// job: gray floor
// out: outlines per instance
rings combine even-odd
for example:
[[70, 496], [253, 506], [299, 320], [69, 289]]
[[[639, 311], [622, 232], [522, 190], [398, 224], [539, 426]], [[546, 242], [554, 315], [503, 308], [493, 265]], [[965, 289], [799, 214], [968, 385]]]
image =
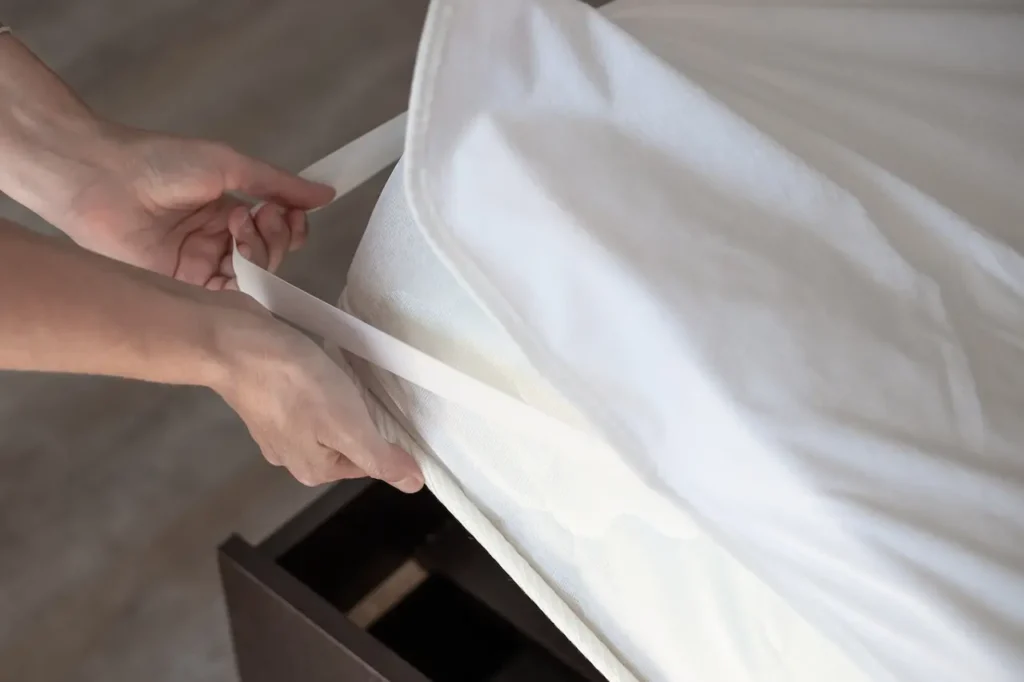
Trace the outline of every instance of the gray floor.
[[[239, 421], [212, 393], [89, 378], [0, 374], [0, 682], [230, 680], [234, 677], [214, 561], [214, 546], [232, 531], [257, 540], [316, 495], [263, 463]], [[137, 125], [223, 139], [250, 153], [295, 170], [403, 110], [426, 0], [0, 0], [0, 15], [100, 111]], [[310, 246], [287, 262], [284, 273], [301, 286], [333, 301], [379, 186], [378, 181], [316, 217]], [[41, 230], [46, 227], [6, 202], [0, 212]]]

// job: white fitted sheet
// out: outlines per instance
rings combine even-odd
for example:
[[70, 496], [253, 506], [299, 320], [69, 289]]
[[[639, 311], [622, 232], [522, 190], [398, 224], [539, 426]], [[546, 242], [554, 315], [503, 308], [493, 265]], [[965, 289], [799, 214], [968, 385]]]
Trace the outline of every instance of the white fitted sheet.
[[[648, 487], [611, 451], [554, 449], [545, 441], [491, 427], [482, 417], [416, 386], [361, 363], [362, 378], [380, 388], [417, 441], [448, 469], [471, 499], [542, 576], [641, 680], [832, 680], [840, 682], [865, 679], [835, 647], [694, 524], [689, 515]], [[501, 327], [477, 305], [436, 256], [411, 218], [404, 198], [401, 164], [386, 186], [352, 266], [341, 305], [378, 328], [479, 379], [570, 421], [581, 419], [537, 373]], [[377, 419], [394, 438], [396, 427], [388, 413], [377, 413]]]
[[[528, 563], [513, 573], [550, 614], [567, 605], [579, 615], [556, 620], [610, 678], [663, 680], [1015, 680], [1024, 667], [1019, 643], [1024, 629], [1024, 468], [1020, 416], [1024, 402], [1024, 263], [1019, 254], [1024, 203], [1024, 47], [1020, 9], [989, 1], [951, 8], [938, 2], [702, 5], [681, 0], [621, 0], [606, 11], [613, 23], [569, 0], [435, 1], [417, 67], [404, 165], [387, 186], [351, 272], [345, 303], [365, 321], [593, 436], [593, 446], [568, 447], [494, 422], [378, 370], [365, 374], [441, 475], [439, 497], [487, 518], [471, 528], [491, 550]], [[396, 420], [378, 415], [389, 434]]]

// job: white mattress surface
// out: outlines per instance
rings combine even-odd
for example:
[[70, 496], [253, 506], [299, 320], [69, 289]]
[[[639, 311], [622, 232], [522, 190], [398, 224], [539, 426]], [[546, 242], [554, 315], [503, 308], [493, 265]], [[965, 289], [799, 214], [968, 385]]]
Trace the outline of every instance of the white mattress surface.
[[[558, 450], [525, 434], [495, 429], [475, 414], [381, 371], [373, 379], [382, 385], [418, 438], [446, 467], [472, 499], [573, 608], [624, 658], [642, 679], [657, 680], [848, 680], [861, 679], [830, 642], [812, 629], [785, 604], [698, 528], [686, 513], [649, 488], [610, 451]], [[349, 274], [344, 305], [360, 318], [459, 369], [559, 415], [571, 409], [537, 373], [503, 330], [476, 304], [434, 254], [412, 220], [404, 200], [401, 164], [385, 189]]]
[[993, 3], [822, 3], [812, 7], [620, 0], [600, 15], [570, 0], [435, 1], [414, 87], [407, 153], [381, 197], [351, 271], [343, 303], [360, 318], [443, 361], [608, 441], [609, 448], [558, 448], [534, 434], [510, 431], [379, 370], [372, 378], [417, 440], [542, 577], [640, 680], [1018, 680], [1024, 665], [1024, 265], [1024, 22], [1019, 8]]

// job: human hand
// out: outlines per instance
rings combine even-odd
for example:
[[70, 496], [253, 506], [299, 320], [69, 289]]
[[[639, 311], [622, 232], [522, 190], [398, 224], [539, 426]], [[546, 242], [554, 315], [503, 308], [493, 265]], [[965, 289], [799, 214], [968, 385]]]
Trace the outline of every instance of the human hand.
[[400, 448], [387, 442], [377, 431], [368, 413], [359, 391], [344, 371], [308, 338], [275, 319], [250, 297], [234, 292], [215, 293], [220, 301], [228, 300], [234, 311], [229, 314], [221, 313], [225, 362], [228, 370], [213, 386], [242, 418], [267, 460], [275, 466], [284, 466], [302, 483], [312, 486], [339, 480], [367, 476], [385, 481], [404, 492], [413, 493], [423, 486], [423, 478], [413, 458]]
[[[276, 270], [287, 252], [303, 245], [307, 234], [305, 211], [328, 203], [334, 195], [331, 188], [296, 177], [241, 154], [223, 144], [140, 131], [101, 122], [89, 165], [76, 174], [77, 184], [55, 222], [79, 244], [98, 253], [212, 290], [236, 288], [231, 260], [232, 238], [236, 239], [243, 256], [268, 270]], [[228, 192], [238, 192], [268, 202], [252, 217], [248, 205]]]
[[[45, 249], [17, 244], [34, 257], [0, 272], [26, 281], [39, 277], [33, 298], [53, 305], [23, 305], [13, 316], [36, 314], [42, 331], [58, 316], [65, 329], [93, 328], [78, 341], [79, 353], [53, 353], [23, 340], [25, 367], [88, 371], [149, 380], [211, 385], [237, 410], [266, 456], [310, 485], [369, 473], [407, 491], [420, 487], [422, 479], [411, 456], [386, 442], [375, 430], [358, 392], [347, 375], [307, 338], [275, 319], [253, 300], [235, 292], [207, 291], [233, 287], [230, 252], [232, 236], [249, 259], [264, 267], [276, 269], [287, 250], [300, 246], [305, 237], [304, 211], [327, 203], [333, 195], [331, 188], [300, 180], [218, 144], [138, 131], [102, 121], [21, 43], [8, 37], [0, 41], [0, 189], [92, 251], [208, 289], [185, 287], [147, 273], [110, 269], [110, 263], [54, 257]], [[33, 263], [60, 263], [92, 290], [82, 297], [61, 278], [56, 288], [50, 287], [56, 271], [33, 268]], [[246, 205], [226, 193], [239, 192], [270, 202], [251, 222]], [[86, 315], [60, 315], [60, 304], [72, 311]], [[93, 310], [93, 296], [107, 297]]]
[[[333, 195], [331, 188], [307, 182], [242, 155], [222, 144], [139, 131], [106, 121], [95, 115], [61, 80], [17, 40], [5, 36], [0, 46], [0, 190], [56, 226], [89, 250], [190, 283], [213, 289], [231, 288], [233, 279], [229, 252], [233, 236], [250, 259], [265, 268], [276, 269], [287, 250], [298, 247], [306, 239], [304, 211], [327, 203]], [[270, 202], [250, 221], [244, 203], [226, 193], [239, 192]]]
[[[331, 188], [305, 181], [241, 155], [224, 145], [102, 125], [98, 160], [68, 204], [67, 231], [82, 247], [211, 290], [236, 288], [231, 256], [232, 238], [238, 241], [242, 255], [273, 272], [289, 250], [300, 247], [306, 236], [305, 210], [327, 203], [334, 196]], [[229, 372], [215, 388], [242, 419], [265, 457], [273, 465], [286, 467], [298, 481], [310, 486], [365, 476], [381, 479], [406, 492], [416, 492], [424, 483], [412, 456], [383, 439], [372, 422], [358, 390], [347, 375], [311, 340], [275, 319], [250, 297], [228, 291], [213, 295], [221, 305], [226, 301], [238, 314], [222, 314], [222, 327], [230, 339], [222, 356]], [[226, 193], [236, 191], [269, 202], [251, 218], [248, 204]]]

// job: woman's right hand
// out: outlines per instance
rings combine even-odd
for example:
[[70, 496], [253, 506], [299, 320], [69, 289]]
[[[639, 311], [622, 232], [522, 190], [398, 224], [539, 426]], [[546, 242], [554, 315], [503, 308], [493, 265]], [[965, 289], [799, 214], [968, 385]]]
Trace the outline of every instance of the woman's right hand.
[[417, 492], [423, 485], [423, 477], [412, 457], [398, 446], [388, 443], [376, 430], [358, 389], [345, 372], [311, 340], [273, 317], [249, 296], [233, 292], [219, 292], [212, 295], [229, 304], [236, 314], [221, 316], [224, 321], [217, 344], [225, 365], [213, 387], [242, 418], [266, 459], [273, 465], [286, 467], [302, 484], [314, 486], [334, 481], [367, 476], [387, 482], [405, 493]]

